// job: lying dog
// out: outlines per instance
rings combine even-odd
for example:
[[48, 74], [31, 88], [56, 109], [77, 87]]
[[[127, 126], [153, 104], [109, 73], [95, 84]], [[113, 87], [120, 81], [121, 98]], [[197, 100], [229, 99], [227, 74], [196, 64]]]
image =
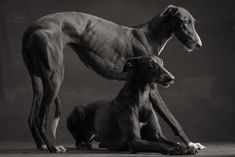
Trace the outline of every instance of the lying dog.
[[[165, 87], [171, 86], [175, 77], [163, 67], [163, 64], [161, 59], [157, 57], [139, 57], [128, 59], [123, 69], [123, 72], [129, 71], [129, 76], [124, 86], [114, 100], [110, 101], [98, 101], [91, 103], [84, 107], [80, 106], [76, 107], [67, 119], [67, 126], [73, 137], [76, 141], [76, 146], [78, 147], [89, 146], [89, 142], [94, 134], [98, 137], [104, 146], [110, 150], [118, 151], [123, 150], [130, 150], [132, 153], [137, 152], [157, 152], [165, 154], [183, 155], [188, 154], [195, 154], [197, 151], [193, 148], [184, 146], [167, 140], [162, 133], [160, 125], [155, 111], [154, 110], [150, 100], [150, 91], [152, 83], [158, 83]], [[144, 124], [141, 128], [140, 123]]]
[[[107, 20], [88, 14], [76, 12], [64, 12], [48, 15], [39, 19], [26, 30], [23, 37], [22, 48], [22, 53], [25, 64], [26, 64], [31, 78], [33, 90], [33, 98], [32, 105], [28, 120], [29, 127], [38, 149], [42, 150], [47, 149], [51, 152], [63, 152], [66, 150], [62, 147], [55, 147], [47, 137], [46, 129], [47, 119], [51, 104], [55, 104], [56, 110], [55, 116], [52, 127], [53, 136], [56, 136], [56, 130], [59, 120], [61, 103], [60, 103], [58, 94], [64, 78], [64, 73], [63, 50], [66, 45], [70, 46], [78, 55], [85, 65], [106, 78], [120, 80], [125, 80], [127, 74], [120, 71], [125, 60], [131, 57], [159, 55], [168, 41], [175, 35], [189, 52], [202, 46], [201, 40], [196, 31], [194, 25], [194, 19], [190, 13], [184, 8], [170, 5], [163, 11], [146, 23], [135, 27], [130, 27], [122, 26]], [[192, 143], [184, 132], [180, 125], [165, 105], [160, 96], [156, 85], [151, 86], [151, 98], [153, 109], [161, 111], [162, 116], [168, 123], [176, 134], [181, 138], [184, 143], [188, 145], [192, 144], [196, 148], [201, 148], [200, 145]]]

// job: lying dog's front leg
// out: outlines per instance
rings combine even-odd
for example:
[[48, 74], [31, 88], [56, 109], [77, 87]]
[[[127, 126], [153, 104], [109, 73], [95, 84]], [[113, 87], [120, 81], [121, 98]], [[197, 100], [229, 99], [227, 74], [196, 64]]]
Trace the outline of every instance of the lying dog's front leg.
[[197, 152], [194, 148], [186, 147], [186, 148], [175, 146], [173, 146], [162, 141], [153, 141], [145, 140], [141, 139], [140, 130], [140, 125], [137, 117], [135, 113], [133, 112], [131, 113], [123, 113], [121, 117], [118, 118], [118, 122], [123, 135], [127, 141], [130, 149], [131, 153], [142, 152], [156, 152], [164, 154], [175, 155], [185, 155], [196, 154]]
[[205, 149], [205, 147], [199, 143], [197, 144], [191, 142], [188, 137], [183, 130], [181, 126], [170, 111], [162, 99], [159, 93], [157, 86], [157, 84], [152, 84], [152, 87], [150, 95], [150, 99], [153, 106], [154, 110], [158, 112], [159, 114], [168, 124], [177, 136], [179, 136], [182, 141], [188, 146], [192, 147], [196, 149]]

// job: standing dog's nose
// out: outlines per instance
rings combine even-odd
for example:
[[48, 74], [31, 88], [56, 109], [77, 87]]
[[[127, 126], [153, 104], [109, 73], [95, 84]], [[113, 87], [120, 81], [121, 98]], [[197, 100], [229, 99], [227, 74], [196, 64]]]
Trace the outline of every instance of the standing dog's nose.
[[196, 32], [196, 38], [197, 44], [195, 45], [197, 49], [198, 48], [202, 47], [202, 42], [198, 34]]
[[196, 48], [198, 48], [202, 47], [202, 42], [198, 42], [196, 45]]

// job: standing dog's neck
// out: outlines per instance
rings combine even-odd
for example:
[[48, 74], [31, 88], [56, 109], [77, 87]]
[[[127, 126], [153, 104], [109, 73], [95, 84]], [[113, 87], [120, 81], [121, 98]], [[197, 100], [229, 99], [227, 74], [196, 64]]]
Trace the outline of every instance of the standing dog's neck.
[[172, 38], [173, 34], [172, 28], [170, 28], [169, 19], [170, 21], [169, 17], [165, 16], [157, 15], [151, 20], [147, 23], [136, 27], [138, 28], [144, 32], [146, 39], [147, 40], [149, 44], [148, 46], [153, 50], [154, 54], [151, 55], [160, 55], [161, 51], [162, 51], [169, 40], [170, 39]]

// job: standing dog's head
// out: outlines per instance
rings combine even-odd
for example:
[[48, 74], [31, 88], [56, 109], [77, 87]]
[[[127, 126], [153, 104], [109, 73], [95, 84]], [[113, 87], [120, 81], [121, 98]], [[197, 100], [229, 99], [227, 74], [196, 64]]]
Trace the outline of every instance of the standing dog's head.
[[135, 77], [132, 79], [139, 79], [143, 82], [156, 82], [160, 84], [165, 87], [169, 87], [170, 85], [174, 83], [174, 79], [175, 79], [173, 75], [163, 67], [163, 60], [156, 56], [153, 57], [135, 57], [128, 59], [127, 60], [123, 68], [123, 72], [127, 72], [128, 71], [133, 74], [129, 77]]
[[169, 20], [169, 26], [171, 30], [186, 49], [188, 51], [192, 51], [192, 50], [200, 48], [202, 45], [201, 39], [196, 31], [195, 26], [195, 20], [191, 14], [190, 13], [190, 12], [185, 9], [181, 7], [177, 7], [172, 5], [170, 5], [162, 12], [161, 16], [164, 16], [168, 18]]

